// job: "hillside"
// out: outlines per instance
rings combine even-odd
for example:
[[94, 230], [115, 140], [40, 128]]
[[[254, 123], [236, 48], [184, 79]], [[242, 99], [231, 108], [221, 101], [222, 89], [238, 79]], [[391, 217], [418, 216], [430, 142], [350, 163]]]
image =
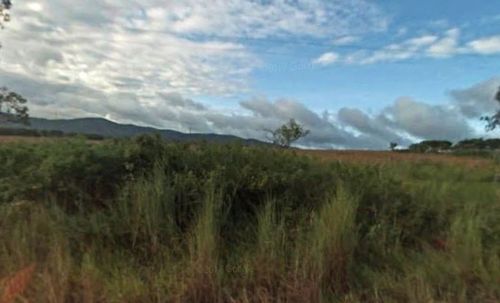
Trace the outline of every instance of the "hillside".
[[2, 123], [0, 118], [0, 128], [19, 128], [36, 130], [41, 131], [60, 131], [68, 134], [72, 133], [92, 135], [98, 135], [113, 138], [122, 138], [131, 137], [143, 134], [158, 134], [163, 138], [167, 140], [178, 141], [201, 141], [205, 140], [211, 142], [220, 143], [241, 142], [252, 145], [257, 144], [267, 144], [264, 142], [253, 139], [246, 139], [235, 136], [209, 133], [198, 133], [188, 134], [172, 130], [160, 129], [129, 124], [121, 124], [113, 122], [103, 118], [88, 118], [66, 119], [56, 119], [30, 118], [30, 125], [26, 126], [18, 124], [6, 123]]

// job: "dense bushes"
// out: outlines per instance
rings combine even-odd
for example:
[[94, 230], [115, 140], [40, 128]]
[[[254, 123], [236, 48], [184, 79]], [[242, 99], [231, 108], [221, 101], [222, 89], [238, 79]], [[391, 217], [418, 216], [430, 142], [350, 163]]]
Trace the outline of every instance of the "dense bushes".
[[63, 137], [83, 137], [89, 140], [103, 140], [104, 138], [103, 136], [95, 134], [88, 134], [66, 133], [61, 131], [53, 130], [41, 130], [26, 128], [12, 128], [0, 127], [0, 136], [12, 136], [35, 137], [54, 137], [58, 138]]
[[471, 154], [474, 152], [485, 155], [491, 155], [491, 151], [500, 150], [500, 139], [490, 139], [476, 138], [474, 139], [468, 139], [457, 142], [454, 145], [451, 141], [435, 140], [428, 140], [413, 144], [409, 145], [408, 151], [424, 153], [425, 152], [446, 152], [444, 151], [452, 152], [455, 154]]
[[[407, 302], [416, 296], [449, 302], [465, 302], [498, 299], [500, 294], [495, 282], [500, 276], [497, 270], [500, 234], [499, 197], [489, 171], [464, 174], [465, 169], [433, 165], [363, 165], [321, 162], [295, 155], [293, 151], [236, 145], [184, 144], [167, 143], [156, 137], [147, 136], [129, 140], [118, 140], [92, 144], [79, 139], [35, 144], [6, 144], [0, 149], [0, 227], [0, 278], [34, 261], [38, 273], [28, 296], [42, 301], [159, 302], [327, 302], [337, 300], [347, 302]], [[51, 298], [42, 289], [59, 289]]]

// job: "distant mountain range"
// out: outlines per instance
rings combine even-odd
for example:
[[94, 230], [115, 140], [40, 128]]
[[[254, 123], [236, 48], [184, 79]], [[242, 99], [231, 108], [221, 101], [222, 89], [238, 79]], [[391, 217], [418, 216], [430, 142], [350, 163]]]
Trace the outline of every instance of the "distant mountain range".
[[176, 131], [164, 129], [159, 129], [151, 127], [146, 127], [129, 124], [121, 124], [113, 122], [103, 118], [88, 118], [66, 119], [57, 119], [29, 118], [30, 126], [3, 122], [0, 118], [0, 128], [16, 128], [29, 129], [41, 131], [60, 131], [64, 133], [73, 133], [91, 135], [98, 135], [110, 138], [120, 138], [131, 137], [143, 134], [158, 134], [166, 140], [179, 141], [200, 141], [204, 140], [217, 143], [241, 142], [245, 144], [269, 144], [255, 139], [245, 139], [237, 136], [208, 133], [198, 133], [188, 134]]

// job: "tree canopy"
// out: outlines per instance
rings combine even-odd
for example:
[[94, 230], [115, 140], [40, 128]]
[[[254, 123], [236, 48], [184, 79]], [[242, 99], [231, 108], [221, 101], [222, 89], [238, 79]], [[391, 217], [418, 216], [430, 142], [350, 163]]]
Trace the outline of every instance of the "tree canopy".
[[294, 142], [303, 137], [307, 136], [311, 131], [304, 129], [302, 125], [298, 124], [294, 119], [290, 119], [289, 121], [281, 126], [275, 130], [267, 130], [271, 136], [270, 141], [271, 139], [273, 143], [282, 147], [288, 147]]
[[3, 28], [5, 23], [10, 21], [10, 16], [9, 11], [12, 6], [12, 4], [10, 0], [2, 0], [0, 6], [0, 27]]
[[410, 150], [418, 152], [431, 152], [443, 150], [447, 150], [451, 148], [453, 144], [452, 142], [444, 140], [426, 140], [419, 143], [410, 145], [409, 148]]
[[27, 100], [19, 94], [8, 90], [8, 89], [4, 87], [0, 89], [0, 122], [9, 122], [29, 124], [28, 123], [29, 116], [28, 111], [28, 107], [26, 106]]

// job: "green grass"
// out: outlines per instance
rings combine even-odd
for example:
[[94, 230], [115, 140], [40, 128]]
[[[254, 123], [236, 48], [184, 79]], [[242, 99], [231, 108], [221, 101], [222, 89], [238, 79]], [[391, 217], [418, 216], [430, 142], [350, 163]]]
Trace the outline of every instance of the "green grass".
[[240, 146], [167, 144], [154, 137], [142, 137], [134, 140], [108, 141], [101, 144], [88, 144], [81, 140], [69, 140], [31, 144], [8, 144], [0, 147], [0, 228], [0, 279], [9, 277], [31, 264], [36, 264], [35, 274], [21, 297], [33, 302], [495, 302], [500, 301], [500, 192], [492, 177], [499, 164], [492, 161], [491, 166], [472, 169], [466, 166], [431, 163], [387, 163], [376, 165], [320, 162], [276, 149]]

